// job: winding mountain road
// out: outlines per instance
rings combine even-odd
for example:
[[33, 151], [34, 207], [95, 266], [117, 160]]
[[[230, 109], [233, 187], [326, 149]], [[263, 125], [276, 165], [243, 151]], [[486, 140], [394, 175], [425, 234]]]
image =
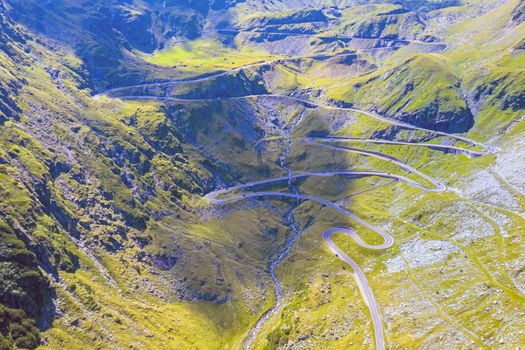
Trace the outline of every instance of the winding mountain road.
[[[429, 148], [448, 149], [460, 151], [475, 157], [495, 154], [497, 150], [477, 141], [458, 135], [416, 126], [408, 123], [385, 117], [371, 111], [367, 111], [352, 107], [341, 107], [318, 103], [302, 98], [293, 96], [276, 94], [255, 94], [233, 97], [199, 98], [198, 99], [192, 98], [165, 97], [155, 96], [109, 96], [117, 99], [126, 100], [139, 100], [160, 101], [177, 102], [181, 103], [188, 102], [204, 102], [217, 101], [240, 100], [254, 98], [278, 98], [291, 100], [305, 105], [312, 108], [317, 108], [336, 111], [347, 111], [362, 114], [388, 124], [401, 127], [412, 130], [416, 130], [435, 134], [435, 135], [447, 137], [475, 146], [482, 148], [482, 151], [476, 151], [456, 146], [440, 145], [435, 144], [402, 142], [378, 139], [373, 143], [385, 143], [409, 145], [416, 145]], [[326, 138], [327, 142], [336, 142], [337, 137]], [[104, 94], [111, 95], [111, 90], [107, 90]], [[350, 138], [338, 138], [349, 140], [358, 140]]]
[[[327, 59], [337, 57], [354, 56], [360, 51], [370, 51], [384, 49], [398, 49], [412, 43], [424, 45], [442, 45], [443, 49], [447, 49], [445, 44], [428, 43], [420, 41], [401, 40], [384, 38], [377, 38], [345, 37], [334, 37], [316, 36], [322, 38], [326, 38], [362, 40], [386, 41], [402, 43], [404, 46], [390, 46], [376, 47], [364, 49], [360, 49], [354, 52], [338, 53], [330, 55], [314, 55], [306, 56], [282, 57], [271, 60], [255, 62], [224, 71], [213, 72], [206, 74], [190, 77], [157, 82], [153, 82], [120, 87], [110, 89], [98, 95], [106, 94], [107, 95], [133, 88], [144, 88], [154, 86], [161, 86], [180, 83], [200, 82], [238, 72], [246, 69], [258, 67], [275, 63], [282, 63], [289, 62], [301, 59]], [[285, 34], [287, 33], [271, 32], [251, 32], [257, 34]], [[315, 36], [311, 34], [290, 33], [287, 35], [306, 36]], [[220, 30], [224, 32], [226, 30]]]
[[[326, 143], [339, 143], [346, 142], [367, 143], [378, 144], [397, 145], [401, 145], [421, 147], [425, 147], [430, 149], [441, 150], [449, 150], [456, 153], [463, 154], [470, 158], [475, 158], [486, 155], [486, 153], [472, 150], [456, 146], [451, 145], [447, 145], [427, 143], [417, 143], [405, 141], [396, 141], [381, 139], [362, 138], [346, 137], [330, 137], [326, 138], [320, 138], [319, 140]], [[314, 141], [319, 138], [307, 138], [310, 140]]]
[[[209, 193], [205, 198], [213, 204], [222, 204], [233, 201], [259, 197], [280, 197], [314, 201], [333, 209], [364, 227], [380, 235], [383, 239], [383, 243], [376, 245], [369, 244], [362, 239], [357, 232], [349, 228], [331, 228], [323, 232], [323, 239], [338, 258], [350, 265], [354, 271], [354, 275], [362, 296], [368, 306], [374, 327], [376, 349], [381, 350], [385, 349], [383, 327], [381, 314], [372, 290], [364, 273], [357, 263], [342, 251], [331, 238], [334, 233], [343, 233], [349, 236], [360, 246], [364, 248], [378, 250], [386, 249], [392, 246], [394, 241], [391, 235], [365, 221], [334, 203], [321, 197], [302, 194], [271, 191], [260, 191], [249, 193], [244, 193], [222, 198], [233, 191], [242, 190], [258, 186], [287, 181], [293, 179], [315, 176], [333, 176], [337, 175], [358, 176], [375, 176], [396, 179], [423, 190], [441, 192], [446, 190], [445, 186], [440, 182], [395, 158], [381, 153], [325, 144], [321, 142], [331, 142], [334, 138], [305, 138], [304, 141], [313, 145], [373, 157], [391, 162], [410, 172], [415, 174], [432, 183], [435, 187], [429, 188], [403, 176], [389, 173], [370, 171], [314, 171], [241, 184]], [[250, 348], [250, 341], [245, 349]], [[269, 318], [266, 312], [263, 317]], [[419, 144], [407, 144], [413, 146]], [[254, 338], [253, 333], [250, 339]], [[260, 321], [258, 324], [260, 329]]]
[[[375, 139], [363, 139], [346, 137], [304, 138], [301, 141], [313, 146], [324, 147], [339, 151], [357, 154], [382, 160], [394, 164], [408, 172], [416, 175], [433, 185], [430, 188], [404, 176], [395, 174], [375, 171], [314, 171], [302, 173], [293, 173], [286, 176], [247, 183], [213, 191], [204, 197], [211, 203], [217, 205], [233, 201], [259, 197], [269, 197], [290, 198], [313, 201], [335, 210], [346, 217], [382, 237], [383, 243], [375, 245], [365, 242], [356, 231], [349, 228], [331, 228], [323, 231], [323, 239], [337, 257], [352, 267], [354, 276], [363, 298], [369, 309], [374, 328], [374, 334], [376, 349], [385, 350], [385, 342], [381, 314], [372, 290], [364, 273], [357, 263], [342, 251], [331, 238], [334, 233], [342, 233], [350, 237], [360, 246], [367, 249], [381, 250], [389, 248], [395, 243], [392, 236], [346, 210], [335, 203], [321, 197], [303, 194], [272, 191], [259, 191], [248, 193], [235, 194], [228, 196], [232, 192], [289, 180], [314, 176], [355, 176], [359, 177], [370, 176], [389, 178], [401, 181], [411, 186], [425, 191], [442, 192], [448, 190], [444, 184], [392, 156], [378, 152], [347, 147], [331, 144], [345, 142], [354, 142], [423, 147], [438, 150], [448, 150], [464, 154], [470, 157], [477, 157], [495, 153], [495, 150], [479, 142], [457, 135], [418, 127], [407, 123], [384, 117], [369, 111], [365, 111], [350, 107], [342, 107], [319, 104], [302, 98], [284, 95], [272, 94], [264, 94], [235, 97], [198, 99], [188, 99], [173, 97], [139, 96], [117, 96], [121, 99], [184, 102], [197, 102], [221, 100], [237, 100], [262, 97], [288, 99], [305, 105], [309, 107], [340, 111], [348, 111], [362, 114], [391, 125], [413, 130], [418, 130], [448, 137], [482, 149], [478, 151], [456, 146]], [[258, 331], [270, 314], [267, 311], [257, 323], [257, 327], [245, 346], [249, 348]], [[116, 90], [110, 90], [105, 93], [110, 95]]]
[[[120, 87], [109, 89], [98, 95], [109, 95], [130, 89], [137, 89], [155, 86], [167, 86], [171, 84], [201, 82], [206, 81], [210, 79], [229, 75], [246, 69], [259, 67], [276, 63], [281, 63], [290, 62], [302, 59], [326, 59], [338, 57], [352, 56], [357, 55], [359, 51], [371, 51], [385, 49], [399, 49], [411, 43], [426, 45], [442, 45], [445, 50], [447, 46], [444, 44], [428, 43], [420, 41], [401, 40], [384, 38], [379, 38], [343, 37], [333, 37], [317, 36], [321, 38], [350, 39], [357, 40], [365, 40], [398, 42], [403, 44], [403, 46], [385, 46], [362, 49], [352, 52], [346, 52], [327, 55], [294, 56], [290, 57], [282, 57], [271, 60], [254, 62], [224, 71], [213, 72], [196, 76], [157, 82], [151, 82], [143, 84], [139, 84]], [[291, 33], [287, 35], [306, 36], [316, 36], [311, 34]], [[267, 34], [287, 34], [285, 33], [280, 33], [264, 32]], [[263, 32], [253, 32], [252, 33], [260, 34]]]
[[246, 69], [260, 67], [273, 64], [282, 64], [282, 63], [295, 61], [301, 59], [327, 59], [337, 57], [355, 56], [358, 52], [346, 52], [329, 55], [316, 55], [306, 56], [286, 57], [282, 57], [266, 61], [260, 61], [244, 65], [224, 71], [212, 72], [212, 73], [195, 76], [185, 78], [175, 79], [157, 82], [151, 82], [114, 88], [107, 90], [97, 95], [111, 95], [122, 91], [152, 87], [157, 86], [161, 87], [181, 83], [192, 83], [203, 82], [212, 79], [236, 73]]
[[[390, 248], [394, 242], [392, 236], [351, 213], [337, 205], [321, 197], [290, 193], [270, 191], [262, 192], [256, 192], [238, 195], [222, 199], [215, 198], [220, 194], [223, 194], [229, 190], [223, 190], [210, 193], [205, 197], [213, 204], [221, 204], [237, 200], [259, 197], [286, 197], [314, 201], [334, 209], [348, 218], [358, 223], [381, 236], [384, 240], [382, 244], [376, 245], [372, 245], [363, 241], [356, 231], [346, 228], [333, 228], [326, 230], [323, 234], [323, 238], [339, 259], [343, 260], [351, 266], [354, 271], [354, 275], [361, 293], [370, 311], [374, 327], [376, 349], [380, 350], [384, 350], [384, 338], [381, 314], [371, 288], [364, 273], [357, 263], [345, 254], [331, 239], [332, 233], [341, 232], [349, 236], [360, 246], [369, 249], [374, 249], [378, 250]], [[244, 187], [242, 186], [236, 186], [236, 190]], [[245, 187], [253, 187], [250, 183]], [[282, 181], [282, 179], [274, 179], [277, 181]]]

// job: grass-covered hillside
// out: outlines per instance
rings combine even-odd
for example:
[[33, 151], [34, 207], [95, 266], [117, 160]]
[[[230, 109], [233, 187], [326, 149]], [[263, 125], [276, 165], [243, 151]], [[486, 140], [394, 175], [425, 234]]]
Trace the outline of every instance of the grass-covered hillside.
[[[361, 268], [377, 305], [386, 349], [515, 349], [525, 346], [522, 325], [525, 320], [525, 182], [525, 92], [524, 1], [426, 1], [150, 1], [0, 0], [0, 349], [367, 349], [380, 348], [369, 299], [363, 297], [355, 270], [328, 246], [322, 232], [335, 227], [354, 229], [362, 240], [335, 232], [330, 239]], [[389, 233], [394, 244], [384, 249], [367, 249], [384, 243], [378, 231]], [[217, 190], [259, 181], [264, 182], [215, 195]], [[352, 213], [377, 229], [361, 224], [345, 213]], [[273, 182], [264, 180], [303, 174]]]

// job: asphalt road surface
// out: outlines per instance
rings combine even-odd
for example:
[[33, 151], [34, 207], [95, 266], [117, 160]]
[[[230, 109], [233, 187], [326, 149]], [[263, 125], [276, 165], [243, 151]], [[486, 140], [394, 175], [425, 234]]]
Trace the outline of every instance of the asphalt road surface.
[[[346, 142], [384, 144], [406, 146], [425, 147], [438, 150], [447, 150], [464, 154], [470, 157], [477, 157], [494, 153], [495, 150], [479, 142], [458, 135], [422, 128], [403, 122], [381, 116], [375, 113], [348, 107], [341, 107], [315, 103], [302, 98], [284, 95], [270, 94], [235, 97], [202, 99], [187, 99], [172, 97], [138, 96], [116, 96], [120, 99], [184, 102], [194, 102], [220, 100], [236, 100], [262, 97], [288, 99], [305, 105], [312, 108], [349, 111], [363, 114], [386, 123], [409, 129], [430, 132], [436, 135], [449, 137], [483, 149], [482, 152], [456, 146], [425, 143], [417, 143], [376, 139], [367, 139], [336, 137], [316, 138], [305, 138], [301, 141], [313, 146], [326, 147], [339, 151], [353, 153], [386, 161], [396, 165], [410, 173], [417, 175], [432, 185], [432, 188], [401, 175], [376, 171], [315, 171], [293, 174], [277, 178], [250, 182], [211, 192], [205, 196], [211, 204], [218, 205], [233, 201], [260, 197], [264, 198], [275, 197], [314, 201], [335, 210], [346, 217], [379, 235], [383, 238], [383, 243], [376, 245], [369, 244], [362, 240], [357, 232], [349, 228], [331, 228], [323, 232], [323, 238], [328, 246], [337, 257], [351, 266], [354, 271], [353, 275], [359, 287], [361, 294], [369, 309], [373, 323], [376, 349], [381, 350], [385, 349], [385, 343], [381, 313], [371, 288], [364, 273], [355, 261], [343, 252], [334, 242], [331, 237], [335, 233], [343, 233], [350, 237], [360, 246], [367, 249], [381, 250], [390, 248], [394, 243], [392, 236], [353, 214], [336, 204], [321, 197], [303, 194], [271, 191], [258, 191], [231, 195], [233, 191], [245, 190], [258, 186], [287, 181], [293, 179], [315, 176], [348, 176], [357, 177], [372, 176], [388, 178], [401, 181], [413, 187], [426, 191], [442, 192], [447, 189], [443, 183], [427, 175], [396, 158], [379, 152], [341, 146], [332, 144]], [[233, 72], [229, 71], [195, 79], [180, 80], [176, 82], [200, 81]], [[105, 91], [108, 96], [131, 87], [125, 87]], [[138, 85], [131, 88], [146, 87], [155, 84], [169, 84], [170, 82]], [[254, 63], [257, 65], [266, 63]]]

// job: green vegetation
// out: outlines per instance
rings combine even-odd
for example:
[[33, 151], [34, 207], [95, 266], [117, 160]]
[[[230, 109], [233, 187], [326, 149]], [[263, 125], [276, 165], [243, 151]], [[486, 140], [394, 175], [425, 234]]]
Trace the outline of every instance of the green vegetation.
[[30, 318], [22, 311], [18, 309], [10, 309], [0, 304], [0, 349], [11, 349], [14, 347], [22, 349], [34, 348], [39, 345], [40, 341], [39, 331], [35, 326], [34, 321]]
[[35, 348], [40, 342], [39, 330], [35, 327], [35, 319], [45, 322], [40, 308], [51, 301], [48, 282], [38, 268], [36, 257], [31, 251], [26, 248], [23, 241], [19, 239], [5, 222], [0, 221], [0, 274], [2, 281], [0, 288], [0, 345], [2, 349], [19, 348]]
[[[287, 199], [255, 199], [211, 207], [204, 196], [221, 187], [312, 170], [369, 170], [401, 175], [428, 186], [425, 180], [387, 161], [306, 144], [302, 137], [325, 135], [443, 144], [480, 149], [446, 136], [400, 128], [358, 112], [330, 110], [275, 97], [227, 98], [272, 93], [298, 96], [327, 105], [349, 105], [430, 128], [465, 134], [498, 150], [497, 154], [476, 158], [420, 147], [343, 141], [335, 144], [391, 155], [448, 185], [448, 192], [432, 193], [381, 177], [314, 177], [264, 186], [253, 190], [292, 191], [328, 199], [394, 236], [396, 245], [387, 250], [369, 251], [346, 236], [334, 234], [334, 241], [363, 268], [383, 315], [387, 345], [392, 348], [523, 348], [525, 270], [523, 263], [525, 198], [522, 179], [522, 135], [525, 130], [523, 25], [516, 16], [523, 2], [512, 0], [496, 6], [492, 1], [478, 0], [457, 7], [455, 1], [411, 1], [358, 4], [353, 1], [338, 2], [340, 10], [327, 10], [334, 2], [322, 1], [323, 8], [304, 9], [305, 1], [248, 1], [185, 9], [168, 3], [162, 8], [151, 2], [106, 2], [94, 1], [81, 7], [73, 0], [51, 5], [30, 0], [9, 5], [0, 0], [0, 348], [104, 348], [111, 344], [130, 349], [156, 348], [231, 349], [242, 346], [257, 319], [276, 302], [270, 266], [294, 234], [292, 220], [302, 233], [275, 271], [284, 291], [279, 309], [262, 325], [252, 348], [372, 349], [374, 332], [368, 310], [349, 268], [328, 249], [320, 234], [330, 227], [352, 227], [370, 244], [381, 244], [381, 237], [316, 202]], [[207, 37], [213, 25], [312, 33], [318, 36], [249, 35]], [[189, 83], [132, 87], [109, 96], [93, 95], [104, 88], [228, 71], [232, 73]], [[419, 42], [392, 49], [368, 50], [382, 42], [326, 38], [339, 35], [446, 42], [446, 51]], [[145, 95], [153, 97], [222, 98], [198, 101], [130, 101], [111, 98], [120, 95]]]
[[146, 61], [154, 64], [173, 67], [181, 71], [195, 75], [219, 71], [225, 71], [251, 64], [277, 59], [280, 56], [274, 56], [267, 53], [260, 49], [250, 49], [246, 47], [234, 48], [227, 47], [217, 40], [198, 39], [193, 41], [183, 42], [145, 56]]
[[330, 32], [330, 35], [352, 36], [359, 37], [411, 39], [414, 38], [425, 29], [423, 20], [418, 15], [411, 12], [406, 12], [403, 6], [387, 4], [375, 6], [372, 8], [364, 6], [351, 7], [342, 12], [341, 18]]

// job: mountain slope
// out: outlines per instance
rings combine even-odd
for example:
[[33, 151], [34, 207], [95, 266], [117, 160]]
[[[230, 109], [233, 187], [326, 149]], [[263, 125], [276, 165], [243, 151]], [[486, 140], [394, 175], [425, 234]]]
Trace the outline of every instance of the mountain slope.
[[[0, 0], [0, 335], [0, 348], [170, 348], [229, 349], [247, 346], [258, 349], [293, 348], [374, 348], [378, 338], [369, 307], [349, 266], [331, 251], [322, 233], [333, 227], [356, 229], [362, 242], [334, 231], [332, 241], [362, 269], [378, 305], [385, 342], [389, 348], [517, 348], [523, 345], [525, 270], [523, 262], [525, 193], [522, 141], [525, 124], [522, 1], [357, 1], [94, 1], [83, 4], [70, 0], [45, 2]], [[395, 244], [385, 249], [367, 249], [384, 243], [378, 231], [392, 235]], [[214, 202], [215, 191], [240, 184], [247, 187], [235, 187]], [[361, 218], [368, 226], [351, 219], [347, 212]]]

